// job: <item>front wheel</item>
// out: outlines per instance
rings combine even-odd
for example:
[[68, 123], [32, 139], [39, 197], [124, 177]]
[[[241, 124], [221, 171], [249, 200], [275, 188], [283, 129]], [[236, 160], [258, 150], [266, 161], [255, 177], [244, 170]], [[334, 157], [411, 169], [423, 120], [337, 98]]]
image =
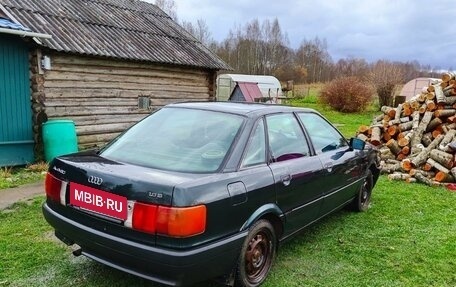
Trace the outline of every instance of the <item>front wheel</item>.
[[241, 252], [236, 269], [235, 286], [244, 287], [252, 287], [259, 286], [266, 278], [271, 268], [276, 256], [277, 240], [274, 228], [269, 221], [263, 219], [258, 221], [251, 227], [247, 237], [242, 247]]
[[358, 192], [358, 193], [353, 202], [353, 209], [356, 211], [363, 212], [368, 210], [371, 199], [371, 197], [373, 186], [373, 178], [372, 171], [368, 170], [365, 178]]

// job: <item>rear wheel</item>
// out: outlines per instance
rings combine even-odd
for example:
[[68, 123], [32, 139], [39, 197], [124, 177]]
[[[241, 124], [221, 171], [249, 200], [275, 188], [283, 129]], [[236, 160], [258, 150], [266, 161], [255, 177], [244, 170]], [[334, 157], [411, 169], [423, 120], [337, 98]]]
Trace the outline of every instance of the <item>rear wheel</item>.
[[259, 286], [266, 278], [270, 270], [276, 256], [277, 240], [274, 228], [269, 221], [263, 219], [258, 221], [251, 227], [247, 237], [242, 247], [236, 270], [235, 286], [250, 287]]
[[373, 177], [372, 173], [369, 169], [364, 180], [353, 203], [353, 209], [356, 211], [363, 212], [368, 210], [371, 199], [371, 197], [373, 185]]

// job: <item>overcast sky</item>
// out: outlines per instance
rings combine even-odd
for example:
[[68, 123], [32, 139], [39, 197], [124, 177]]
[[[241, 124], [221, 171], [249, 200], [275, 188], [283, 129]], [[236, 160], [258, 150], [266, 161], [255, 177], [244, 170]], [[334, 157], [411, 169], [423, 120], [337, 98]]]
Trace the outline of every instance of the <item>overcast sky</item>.
[[238, 0], [228, 1], [206, 0], [175, 0], [179, 21], [184, 20], [194, 22], [201, 18], [205, 20], [215, 40], [220, 41], [226, 38], [230, 29], [238, 25], [242, 25], [256, 18], [261, 22], [265, 19], [273, 20], [276, 16], [283, 30], [288, 36], [291, 48], [297, 48], [303, 39], [312, 39], [317, 36], [327, 40], [329, 53], [336, 62], [339, 58], [354, 57], [364, 58], [370, 62], [379, 59], [406, 61], [418, 60], [422, 64], [426, 64], [443, 69], [456, 69], [456, 0], [436, 0], [432, 1], [416, 0], [321, 0], [314, 1], [306, 0]]

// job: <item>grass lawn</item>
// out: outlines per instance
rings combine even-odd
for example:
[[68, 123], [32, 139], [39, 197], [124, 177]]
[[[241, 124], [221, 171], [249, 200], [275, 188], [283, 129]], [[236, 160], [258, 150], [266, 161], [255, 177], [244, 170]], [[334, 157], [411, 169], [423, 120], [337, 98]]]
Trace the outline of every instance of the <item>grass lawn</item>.
[[[456, 194], [443, 188], [431, 188], [424, 185], [390, 182], [382, 176], [374, 190], [371, 208], [365, 213], [353, 213], [347, 210], [342, 210], [314, 225], [292, 240], [283, 244], [280, 248], [276, 263], [264, 286], [426, 286], [456, 286], [456, 211]], [[104, 266], [83, 257], [73, 257], [70, 248], [57, 241], [53, 236], [52, 230], [43, 219], [40, 206], [45, 197], [38, 197], [29, 204], [22, 203], [0, 213], [0, 280], [0, 286], [159, 286], [147, 281]], [[197, 285], [207, 287], [217, 285], [211, 281]]]
[[0, 167], [0, 193], [2, 188], [3, 189], [15, 187], [22, 185], [36, 182], [44, 179], [47, 168], [47, 163], [40, 162], [35, 164], [29, 165], [25, 167]]

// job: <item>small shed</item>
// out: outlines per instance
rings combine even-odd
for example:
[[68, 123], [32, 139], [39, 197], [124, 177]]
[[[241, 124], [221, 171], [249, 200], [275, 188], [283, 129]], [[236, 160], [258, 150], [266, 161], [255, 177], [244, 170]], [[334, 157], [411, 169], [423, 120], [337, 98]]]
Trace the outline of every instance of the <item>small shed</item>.
[[232, 74], [221, 74], [217, 77], [216, 84], [217, 85], [216, 92], [216, 97], [217, 101], [225, 101], [229, 100], [234, 90], [239, 83], [249, 83], [257, 85], [263, 97], [269, 99], [274, 99], [276, 101], [282, 97], [282, 90], [281, 85], [278, 79], [272, 76], [258, 75]]
[[230, 96], [229, 101], [244, 102], [260, 102], [263, 98], [263, 96], [261, 92], [256, 83], [237, 82], [237, 83], [231, 95]]
[[440, 79], [431, 78], [419, 77], [421, 78], [416, 78], [406, 83], [401, 90], [400, 95], [400, 96], [404, 96], [406, 100], [408, 100], [416, 95], [421, 93], [423, 88], [426, 88], [433, 83], [439, 80]]

